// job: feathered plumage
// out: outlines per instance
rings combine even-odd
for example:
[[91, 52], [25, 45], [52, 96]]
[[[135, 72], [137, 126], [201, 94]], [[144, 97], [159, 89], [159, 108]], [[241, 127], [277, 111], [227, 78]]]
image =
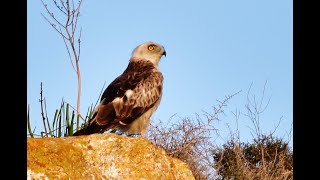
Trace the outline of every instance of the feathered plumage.
[[153, 42], [146, 42], [136, 47], [133, 52], [128, 65], [124, 72], [109, 84], [102, 95], [101, 100], [87, 126], [73, 134], [74, 136], [81, 135], [86, 135], [96, 133], [102, 133], [109, 129], [119, 129], [129, 134], [140, 134], [143, 136], [149, 125], [151, 115], [157, 108], [160, 102], [162, 94], [162, 88], [163, 78], [162, 74], [158, 68], [158, 63], [163, 55], [167, 55], [163, 46]]

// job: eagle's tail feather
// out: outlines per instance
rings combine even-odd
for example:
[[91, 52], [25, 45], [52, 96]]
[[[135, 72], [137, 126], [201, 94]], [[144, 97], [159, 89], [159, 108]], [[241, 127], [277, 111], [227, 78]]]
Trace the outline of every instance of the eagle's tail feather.
[[94, 121], [87, 126], [75, 132], [73, 135], [74, 136], [87, 135], [97, 133], [103, 133], [105, 129], [106, 128], [102, 128], [102, 126], [97, 124], [96, 121]]

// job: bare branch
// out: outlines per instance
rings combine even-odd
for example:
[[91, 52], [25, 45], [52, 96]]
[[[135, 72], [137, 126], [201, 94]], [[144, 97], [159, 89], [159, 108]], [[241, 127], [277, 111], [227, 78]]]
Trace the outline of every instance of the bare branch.
[[76, 26], [76, 23], [73, 23], [74, 22], [75, 14], [74, 1], [72, 0], [72, 17], [71, 15], [72, 18], [72, 32], [74, 32], [73, 29], [74, 26]]
[[81, 50], [80, 52], [81, 48], [81, 37], [82, 33], [82, 29], [81, 27], [79, 36], [78, 41], [78, 56], [77, 60], [79, 61], [80, 57], [80, 54]]
[[[267, 99], [269, 100], [265, 103], [265, 93], [266, 89], [267, 81], [266, 81], [263, 88], [262, 95], [260, 99], [261, 100], [257, 100], [255, 95], [252, 96], [253, 102], [253, 103], [249, 96], [250, 95], [250, 91], [253, 83], [251, 83], [250, 87], [247, 94], [247, 104], [245, 105], [247, 112], [246, 114], [243, 114], [248, 117], [252, 123], [254, 128], [254, 130], [251, 128], [249, 128], [255, 132], [255, 135], [257, 136], [251, 135], [254, 137], [258, 137], [258, 138], [262, 135], [260, 121], [260, 115], [265, 111], [269, 104], [271, 99], [271, 97]], [[279, 125], [278, 123], [277, 128]]]
[[62, 31], [57, 29], [56, 25], [50, 22], [52, 21], [48, 20], [47, 16], [46, 18], [41, 12], [41, 14], [45, 19], [45, 21], [46, 19], [48, 23], [60, 34], [63, 38], [68, 39], [62, 32]]
[[[67, 9], [67, 19], [65, 25], [65, 29], [67, 30], [69, 25], [70, 17], [71, 17], [70, 10], [69, 0], [66, 1]], [[70, 35], [69, 36], [70, 38]]]
[[45, 122], [46, 119], [44, 114], [43, 101], [43, 92], [42, 87], [42, 83], [41, 81], [40, 90], [40, 100], [39, 100], [41, 107], [41, 113], [43, 121], [45, 133], [46, 137], [48, 137], [46, 125], [46, 120]]
[[65, 11], [64, 12], [65, 15], [67, 15], [67, 9], [65, 5], [64, 4], [63, 0], [60, 0], [60, 2]]
[[[41, 0], [42, 3], [50, 17], [53, 19], [56, 24], [52, 23], [46, 16], [42, 15], [49, 23], [63, 38], [64, 43], [66, 47], [72, 67], [75, 71], [77, 75], [78, 88], [77, 105], [77, 110], [76, 110], [78, 117], [80, 114], [80, 108], [81, 86], [81, 76], [79, 64], [80, 56], [81, 45], [81, 41], [82, 29], [80, 29], [80, 33], [78, 39], [78, 48], [76, 48], [75, 39], [76, 30], [79, 16], [80, 14], [80, 8], [83, 0], [78, 1], [78, 3], [75, 7], [74, 1], [66, 0], [67, 1], [60, 0], [60, 5], [56, 0], [52, 0], [56, 8], [58, 8], [61, 13], [66, 17], [66, 21], [61, 21], [56, 18], [52, 12], [48, 9], [47, 4], [45, 4], [43, 0]], [[77, 119], [77, 130], [79, 126], [78, 118]], [[62, 32], [61, 28], [64, 28], [65, 33]], [[60, 27], [58, 29], [56, 26], [57, 23]]]
[[280, 124], [282, 121], [282, 117], [280, 117], [280, 119], [278, 123], [275, 127], [273, 131], [272, 130], [271, 135], [273, 135], [278, 128]]
[[253, 82], [252, 82], [248, 90], [247, 95], [247, 99], [248, 105], [255, 106], [253, 105], [252, 105], [251, 101], [249, 97], [250, 91], [253, 84]]
[[[204, 122], [198, 114], [196, 114], [196, 119], [184, 118], [181, 122], [173, 120], [171, 120], [172, 116], [169, 121], [168, 120], [166, 125], [161, 122], [155, 125], [151, 124], [148, 133], [148, 138], [157, 145], [164, 149], [168, 155], [178, 158], [189, 164], [190, 167], [196, 179], [212, 179], [214, 172], [214, 159], [211, 155], [213, 145], [211, 141], [209, 141], [213, 139], [213, 132], [217, 132], [217, 130], [213, 125], [213, 121], [218, 119], [218, 115], [223, 112], [229, 101], [232, 97], [241, 92], [240, 91], [230, 96], [225, 96], [224, 100], [222, 101], [217, 100], [218, 105], [214, 106], [211, 114], [205, 111], [203, 115], [207, 118]], [[170, 125], [168, 124], [170, 121]]]
[[75, 9], [74, 6], [74, 0], [72, 0], [72, 9], [74, 10]]
[[260, 112], [262, 106], [265, 94], [266, 87], [267, 81], [266, 79], [263, 89], [262, 94], [262, 95], [260, 103], [258, 110], [259, 109]]
[[79, 3], [79, 4], [77, 8], [77, 9], [73, 12], [77, 14], [75, 15], [76, 17], [74, 25], [75, 24], [73, 31], [72, 29], [73, 33], [74, 32], [77, 26], [79, 15], [80, 17], [80, 8], [82, 1], [83, 0], [80, 0]]
[[[61, 23], [60, 22], [60, 21], [55, 18], [53, 13], [48, 9], [47, 4], [44, 3], [43, 0], [41, 0], [42, 3], [47, 11], [47, 12], [54, 21], [59, 25], [63, 27], [66, 27]], [[49, 21], [50, 24], [54, 24], [52, 23]]]
[[263, 98], [265, 95], [264, 96], [265, 87], [264, 87], [261, 101], [259, 109], [259, 112], [262, 113], [265, 111], [269, 104], [271, 99], [271, 95], [269, 98], [265, 106], [261, 109], [261, 107], [263, 103]]
[[65, 10], [64, 7], [62, 0], [60, 0], [62, 6], [59, 6], [59, 5], [56, 0], [53, 0], [54, 3], [58, 10], [59, 9], [63, 14], [67, 15], [67, 13], [63, 10]]
[[75, 72], [77, 73], [77, 70], [75, 68], [72, 57], [71, 58], [71, 54], [68, 46], [67, 43], [63, 37], [63, 40], [67, 50], [71, 64]]

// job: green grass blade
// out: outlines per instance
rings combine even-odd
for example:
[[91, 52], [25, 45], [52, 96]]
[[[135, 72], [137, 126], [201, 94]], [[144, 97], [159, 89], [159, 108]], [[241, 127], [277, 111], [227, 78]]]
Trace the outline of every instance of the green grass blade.
[[59, 114], [59, 110], [57, 109], [56, 108], [55, 114], [53, 119], [52, 128], [53, 126], [53, 131], [56, 131], [54, 130], [55, 124], [55, 123]]
[[62, 137], [62, 122], [63, 124], [62, 120], [65, 114], [64, 107], [64, 101], [62, 100], [60, 109], [60, 113], [59, 120], [57, 126], [57, 132], [58, 130], [57, 134], [58, 133], [57, 137]]
[[[45, 119], [47, 119], [47, 123], [49, 130], [50, 137], [53, 137], [52, 131], [50, 125], [48, 118]], [[53, 127], [52, 126], [52, 128], [53, 128]]]
[[94, 107], [91, 106], [90, 112], [88, 120], [92, 118], [94, 111]]
[[61, 116], [61, 110], [59, 110], [57, 116], [55, 124], [55, 130], [54, 128], [55, 133], [55, 137], [59, 136], [58, 135], [58, 125], [59, 127], [58, 123]]
[[41, 132], [41, 138], [44, 138], [44, 135], [42, 135], [46, 132]]
[[61, 110], [63, 106], [61, 105], [60, 109], [58, 111], [57, 116], [55, 122], [56, 120], [55, 125], [55, 131], [54, 129], [55, 133], [55, 137], [58, 137], [59, 121], [60, 118], [61, 120]]
[[72, 136], [74, 131], [74, 127], [75, 113], [76, 112], [72, 111], [72, 116], [70, 126], [69, 136]]
[[92, 105], [91, 106], [88, 112], [89, 115], [87, 116], [87, 120], [90, 120], [93, 114], [94, 109], [93, 111], [94, 107]]
[[84, 120], [84, 124], [85, 124], [88, 118], [90, 112], [90, 108], [89, 106]]
[[[49, 119], [47, 113], [46, 102], [44, 98], [44, 105], [45, 113], [47, 124], [49, 131], [50, 137], [53, 137], [51, 127], [49, 121]], [[54, 128], [53, 126], [52, 128]]]
[[60, 114], [58, 124], [58, 136], [56, 137], [61, 137], [62, 133], [62, 117]]
[[30, 121], [30, 117], [29, 113], [30, 111], [29, 106], [28, 104], [27, 117], [28, 129], [30, 137], [33, 138], [34, 138], [34, 137], [31, 127]]
[[70, 124], [69, 120], [70, 122], [69, 111], [69, 105], [67, 102], [65, 115], [66, 119], [66, 128], [65, 135], [63, 136], [68, 136], [69, 134], [70, 128]]

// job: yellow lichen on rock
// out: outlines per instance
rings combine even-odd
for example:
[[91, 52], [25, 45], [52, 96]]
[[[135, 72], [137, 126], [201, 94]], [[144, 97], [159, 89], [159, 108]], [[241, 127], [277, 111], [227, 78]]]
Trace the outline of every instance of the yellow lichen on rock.
[[143, 138], [139, 138], [122, 136], [110, 133], [111, 134], [94, 134], [86, 136], [69, 137], [61, 138], [27, 138], [27, 157], [28, 179], [106, 179], [111, 180], [116, 179], [127, 180], [144, 179], [148, 180], [150, 179], [177, 180], [194, 179], [188, 165], [178, 159], [173, 158], [166, 155], [164, 150], [154, 145], [148, 140]]

